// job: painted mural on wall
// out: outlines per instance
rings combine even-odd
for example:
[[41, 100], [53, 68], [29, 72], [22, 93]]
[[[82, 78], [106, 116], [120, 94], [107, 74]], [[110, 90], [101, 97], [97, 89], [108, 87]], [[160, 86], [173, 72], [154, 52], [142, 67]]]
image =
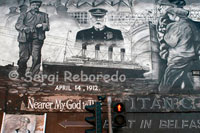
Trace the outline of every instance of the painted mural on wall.
[[21, 98], [26, 98], [28, 103], [27, 95], [35, 95], [39, 96], [48, 95], [68, 96], [72, 95], [89, 94], [110, 94], [115, 95], [122, 94], [147, 94], [151, 93], [162, 94], [199, 94], [200, 88], [200, 39], [199, 35], [200, 29], [200, 11], [198, 8], [200, 4], [198, 0], [139, 0], [92, 0], [88, 1], [82, 0], [56, 0], [52, 1], [48, 0], [9, 0], [7, 1], [0, 1], [1, 5], [0, 38], [1, 47], [0, 51], [0, 62], [1, 86], [8, 91], [8, 99], [16, 94]]

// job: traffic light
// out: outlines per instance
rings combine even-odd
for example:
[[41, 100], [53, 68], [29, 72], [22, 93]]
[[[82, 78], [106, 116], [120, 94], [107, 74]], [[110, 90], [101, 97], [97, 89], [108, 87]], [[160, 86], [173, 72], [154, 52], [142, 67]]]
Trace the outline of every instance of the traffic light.
[[101, 112], [101, 102], [95, 102], [95, 104], [93, 105], [85, 106], [85, 109], [89, 112], [93, 114], [94, 115], [90, 117], [86, 117], [85, 120], [87, 122], [94, 126], [94, 127], [93, 129], [89, 129], [85, 130], [85, 133], [102, 133], [102, 127]]
[[113, 123], [112, 126], [115, 127], [122, 127], [126, 126], [127, 120], [126, 121], [125, 110], [125, 104], [121, 102], [113, 102], [113, 107], [112, 105], [113, 109], [112, 118]]

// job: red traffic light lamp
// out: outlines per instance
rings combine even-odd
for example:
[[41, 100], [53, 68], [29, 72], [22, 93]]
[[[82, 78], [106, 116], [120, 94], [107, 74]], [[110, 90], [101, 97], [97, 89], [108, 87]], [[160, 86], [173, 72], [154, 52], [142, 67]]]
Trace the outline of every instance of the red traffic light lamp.
[[114, 111], [118, 113], [121, 113], [125, 111], [124, 104], [122, 103], [117, 103], [112, 107], [114, 107]]
[[113, 127], [122, 127], [126, 126], [126, 122], [125, 109], [125, 104], [120, 102], [114, 102], [113, 105], [113, 113], [112, 114], [113, 118], [112, 116], [113, 123]]

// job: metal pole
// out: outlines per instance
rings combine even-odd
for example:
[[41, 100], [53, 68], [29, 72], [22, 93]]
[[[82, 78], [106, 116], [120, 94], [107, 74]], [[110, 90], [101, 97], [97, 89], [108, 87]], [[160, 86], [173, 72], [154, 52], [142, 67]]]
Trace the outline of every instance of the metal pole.
[[108, 105], [107, 103], [108, 107], [108, 119], [109, 129], [109, 133], [113, 133], [112, 128], [112, 121], [111, 110], [111, 106], [112, 100], [111, 96], [109, 96], [107, 97], [107, 101]]

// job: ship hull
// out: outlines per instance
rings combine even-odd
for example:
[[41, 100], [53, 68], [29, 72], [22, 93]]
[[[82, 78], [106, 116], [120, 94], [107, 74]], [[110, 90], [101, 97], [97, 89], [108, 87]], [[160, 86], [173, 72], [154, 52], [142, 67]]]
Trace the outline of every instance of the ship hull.
[[146, 70], [141, 69], [137, 69], [119, 68], [106, 67], [90, 66], [79, 65], [71, 64], [65, 64], [47, 63], [43, 63], [43, 72], [46, 74], [55, 74], [64, 75], [66, 71], [67, 72], [71, 73], [72, 75], [79, 74], [84, 74], [89, 75], [93, 74], [95, 75], [99, 74], [106, 75], [106, 74], [111, 75], [115, 75], [117, 74], [118, 76], [123, 75], [125, 75], [127, 79], [128, 78], [144, 78], [143, 74], [148, 71]]

